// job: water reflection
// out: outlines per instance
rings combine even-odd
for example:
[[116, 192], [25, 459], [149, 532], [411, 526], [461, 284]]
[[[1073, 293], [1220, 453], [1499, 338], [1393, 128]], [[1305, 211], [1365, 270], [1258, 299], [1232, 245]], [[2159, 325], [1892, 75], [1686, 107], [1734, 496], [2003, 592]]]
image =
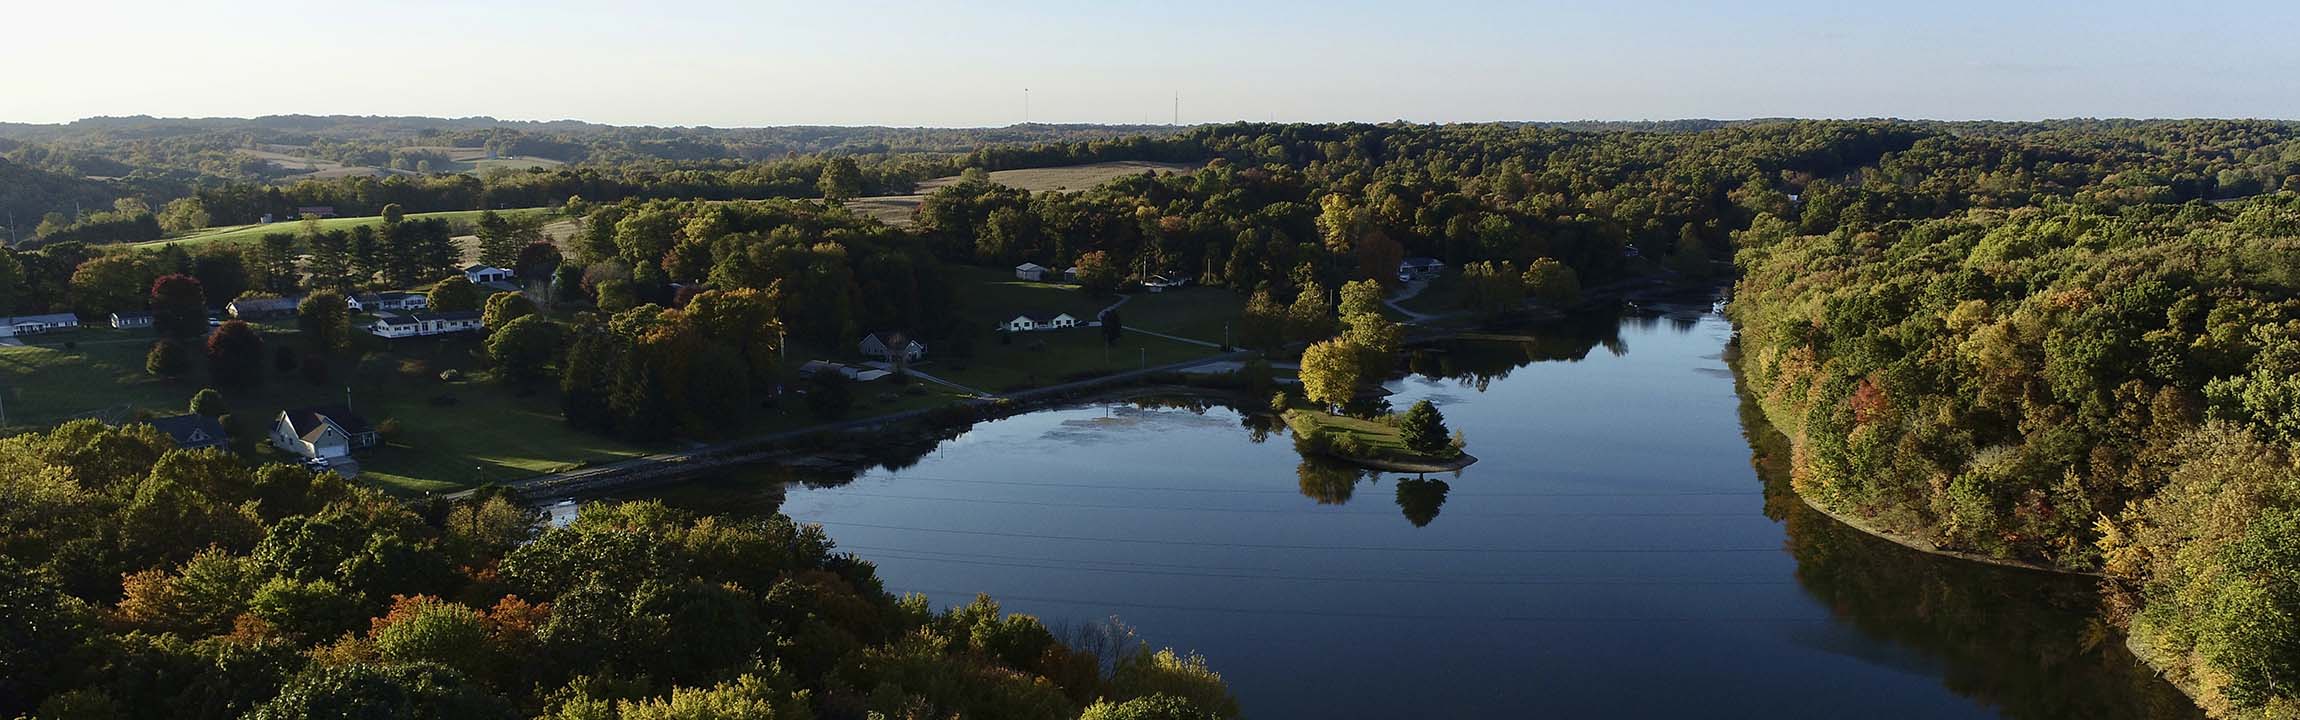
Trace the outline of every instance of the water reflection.
[[1397, 481], [1396, 492], [1396, 502], [1407, 519], [1416, 527], [1426, 527], [1439, 513], [1451, 488], [1444, 480], [1409, 478], [1402, 478]]
[[[1766, 515], [1783, 523], [1800, 586], [1846, 624], [1822, 629], [1801, 640], [1815, 647], [1852, 654], [1865, 661], [1939, 676], [1949, 690], [1988, 704], [2010, 718], [2116, 720], [2126, 718], [2203, 718], [2193, 702], [2135, 659], [2122, 645], [2122, 636], [2101, 619], [2097, 587], [2086, 578], [2000, 567], [1925, 554], [1855, 530], [1809, 507], [1789, 488], [1788, 441], [1768, 424], [1744, 392], [1741, 414], [1755, 467], [1766, 488]], [[1880, 641], [1898, 653], [1874, 653]], [[1841, 638], [1848, 624], [1860, 637]]]

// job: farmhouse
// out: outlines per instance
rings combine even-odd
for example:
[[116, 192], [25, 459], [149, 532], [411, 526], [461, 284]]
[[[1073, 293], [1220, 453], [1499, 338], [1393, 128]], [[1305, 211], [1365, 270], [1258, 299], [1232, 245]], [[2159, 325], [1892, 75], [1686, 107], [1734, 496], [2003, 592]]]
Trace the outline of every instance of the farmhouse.
[[296, 297], [274, 298], [255, 298], [243, 297], [234, 300], [227, 304], [225, 309], [234, 318], [244, 320], [253, 320], [288, 316], [294, 314], [301, 299]]
[[922, 343], [910, 339], [903, 333], [895, 331], [873, 333], [866, 336], [859, 343], [862, 355], [890, 362], [895, 361], [898, 357], [905, 362], [914, 362], [923, 358], [926, 353], [926, 346]]
[[146, 422], [170, 437], [177, 447], [186, 450], [195, 450], [214, 447], [225, 447], [228, 443], [228, 435], [216, 419], [196, 414], [189, 414], [171, 417], [150, 419]]
[[109, 324], [113, 329], [133, 329], [148, 328], [153, 325], [153, 316], [147, 312], [127, 311], [129, 312], [115, 312], [110, 315]]
[[1042, 281], [1049, 269], [1035, 263], [1026, 262], [1015, 267], [1015, 276], [1019, 279], [1034, 281]]
[[1007, 331], [1020, 332], [1062, 329], [1079, 327], [1079, 323], [1076, 318], [1066, 313], [1023, 313], [1001, 324], [1000, 328]]
[[0, 337], [26, 336], [65, 330], [75, 330], [81, 326], [77, 315], [69, 313], [52, 314], [21, 316], [0, 319]]
[[352, 451], [371, 448], [379, 442], [379, 435], [367, 421], [343, 406], [318, 406], [283, 411], [276, 421], [270, 437], [274, 446], [326, 467], [347, 478], [355, 476], [359, 473], [358, 463], [351, 458]]
[[482, 285], [495, 282], [507, 282], [514, 277], [513, 271], [480, 263], [474, 263], [463, 268], [464, 275], [468, 281], [475, 285]]
[[427, 309], [428, 305], [428, 297], [421, 293], [406, 291], [387, 291], [379, 293], [365, 293], [346, 299], [350, 309], [354, 312], [403, 311]]
[[439, 335], [479, 330], [482, 324], [482, 314], [474, 311], [454, 311], [435, 313], [415, 313], [404, 315], [389, 313], [383, 314], [365, 328], [372, 334], [386, 338], [398, 338]]
[[1409, 281], [1431, 278], [1442, 272], [1445, 267], [1444, 263], [1433, 258], [1425, 257], [1412, 257], [1401, 261], [1398, 267], [1398, 275], [1401, 281]]

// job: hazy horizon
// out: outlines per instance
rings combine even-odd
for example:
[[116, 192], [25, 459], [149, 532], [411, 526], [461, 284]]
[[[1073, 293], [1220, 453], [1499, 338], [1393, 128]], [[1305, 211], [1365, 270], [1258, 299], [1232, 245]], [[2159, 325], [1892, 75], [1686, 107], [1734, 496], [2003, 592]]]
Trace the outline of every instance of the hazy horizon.
[[2208, 16], [2134, 2], [2003, 4], [1949, 2], [1913, 7], [1818, 8], [1761, 0], [1726, 7], [1654, 0], [1587, 8], [1554, 3], [1116, 3], [1094, 4], [889, 2], [832, 6], [699, 0], [656, 11], [592, 0], [532, 11], [423, 0], [392, 5], [315, 8], [274, 0], [205, 7], [148, 0], [118, 0], [21, 7], [22, 27], [47, 29], [0, 48], [0, 65], [19, 69], [0, 98], [0, 121], [49, 124], [96, 116], [247, 117], [282, 114], [567, 119], [615, 125], [742, 127], [786, 126], [1001, 127], [1027, 121], [1054, 124], [1199, 124], [1241, 121], [1547, 122], [1790, 117], [2026, 121], [2051, 118], [2300, 117], [2300, 45], [2280, 36], [2300, 18], [2300, 6], [2262, 2], [2219, 3]]

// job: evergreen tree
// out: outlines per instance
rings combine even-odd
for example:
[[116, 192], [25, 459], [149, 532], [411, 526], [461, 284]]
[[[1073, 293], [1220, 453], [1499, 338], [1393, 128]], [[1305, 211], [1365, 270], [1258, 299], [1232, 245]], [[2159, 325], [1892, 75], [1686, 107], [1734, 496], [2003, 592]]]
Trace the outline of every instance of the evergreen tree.
[[1449, 457], [1457, 451], [1451, 446], [1450, 433], [1439, 410], [1429, 400], [1421, 400], [1412, 405], [1399, 420], [1398, 428], [1408, 450], [1420, 455], [1434, 457]]

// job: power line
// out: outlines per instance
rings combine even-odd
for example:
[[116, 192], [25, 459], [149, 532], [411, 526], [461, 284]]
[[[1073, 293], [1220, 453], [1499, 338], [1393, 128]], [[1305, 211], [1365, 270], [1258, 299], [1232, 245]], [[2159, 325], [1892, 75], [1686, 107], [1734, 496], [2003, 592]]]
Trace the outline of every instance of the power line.
[[[1013, 556], [985, 555], [980, 557], [1011, 558], [1015, 561], [965, 559], [965, 554], [854, 546], [842, 548], [870, 552], [866, 559], [877, 560], [882, 558], [981, 566], [1217, 579], [1240, 579], [1345, 583], [1391, 583], [1425, 585], [1496, 586], [1793, 586], [1793, 581], [1723, 578], [1646, 578], [1610, 576], [1524, 576], [1463, 577], [1394, 575], [1373, 576], [1302, 575], [1270, 572], [1255, 568], [1234, 568], [1239, 572], [1212, 572], [1234, 569], [1212, 566], [1199, 570], [1165, 570], [1152, 567], [1129, 567], [1126, 561], [1069, 561], [1051, 560], [1047, 563], [1026, 562], [1029, 558]], [[909, 555], [941, 555], [957, 557], [926, 557]]]
[[1229, 548], [1299, 550], [1339, 550], [1381, 552], [1430, 553], [1551, 554], [1706, 554], [1729, 553], [1776, 553], [1782, 550], [1777, 546], [1673, 548], [1534, 548], [1512, 547], [1430, 547], [1221, 542], [1147, 538], [1117, 538], [939, 528], [925, 528], [842, 521], [818, 521], [812, 523], [820, 525], [929, 533], [1049, 540], [1178, 546]]
[[[1272, 488], [1218, 488], [1058, 482], [1019, 481], [891, 474], [883, 479], [907, 482], [917, 481], [1031, 487], [1095, 489], [1236, 494], [1270, 494], [1297, 495], [1299, 490]], [[1637, 498], [1648, 497], [1752, 497], [1764, 495], [1760, 490], [1719, 490], [1713, 491], [1601, 492], [1532, 492], [1450, 493], [1449, 498], [1500, 498], [1605, 497]], [[846, 485], [823, 488], [837, 490]]]
[[[1117, 510], [1151, 512], [1182, 512], [1260, 514], [1287, 514], [1312, 517], [1353, 516], [1386, 516], [1396, 514], [1389, 511], [1334, 511], [1306, 512], [1298, 508], [1262, 508], [1194, 507], [1121, 504], [1078, 503], [1009, 499], [896, 495], [841, 490], [840, 496], [893, 500], [1024, 506], [1074, 509]], [[1759, 514], [1739, 512], [1480, 512], [1474, 511], [1452, 513], [1457, 517], [1634, 518], [1753, 518], [1770, 520]]]
[[[1127, 608], [1195, 612], [1353, 619], [1400, 620], [1424, 622], [1627, 623], [1657, 623], [1664, 622], [1705, 624], [1724, 623], [1834, 623], [1833, 619], [1826, 617], [1736, 617], [1646, 616], [1588, 617], [1552, 615], [1451, 615], [1307, 610], [1292, 608], [1247, 608], [1065, 598], [998, 593], [994, 596], [1003, 602], [1016, 600], [1077, 605], [1099, 608]], [[890, 587], [889, 592], [911, 594], [973, 595], [982, 592], [918, 587]]]

